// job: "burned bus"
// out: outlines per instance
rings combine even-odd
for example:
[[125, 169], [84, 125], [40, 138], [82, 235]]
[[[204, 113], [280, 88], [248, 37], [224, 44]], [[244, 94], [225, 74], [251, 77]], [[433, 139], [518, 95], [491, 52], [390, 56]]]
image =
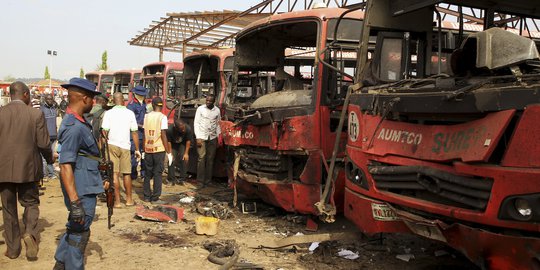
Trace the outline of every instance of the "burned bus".
[[[225, 48], [223, 49], [214, 49], [195, 51], [185, 57], [184, 61], [183, 80], [183, 91], [181, 104], [179, 104], [174, 116], [180, 118], [192, 127], [196, 111], [198, 106], [205, 104], [205, 97], [210, 94], [214, 95], [216, 100], [216, 105], [224, 116], [227, 90], [231, 88], [231, 79], [234, 61], [234, 48]], [[215, 158], [213, 175], [217, 177], [226, 177], [226, 154], [223, 147], [218, 147]], [[190, 159], [187, 170], [191, 173], [196, 174], [197, 166], [197, 151], [190, 151]]]
[[[349, 89], [347, 158], [345, 164], [346, 181], [344, 214], [365, 233], [406, 232], [444, 242], [463, 253], [472, 261], [484, 268], [501, 269], [538, 269], [540, 245], [540, 184], [540, 126], [537, 121], [540, 115], [540, 69], [539, 54], [529, 28], [522, 27], [532, 19], [540, 17], [540, 4], [532, 1], [443, 1], [449, 4], [468, 6], [476, 9], [476, 14], [484, 14], [483, 31], [456, 38], [456, 42], [447, 42], [441, 28], [433, 29], [433, 18], [439, 26], [441, 21], [435, 5], [440, 1], [404, 1], [374, 0], [367, 3], [354, 86]], [[519, 21], [522, 28], [506, 31], [508, 22]], [[376, 46], [365, 46], [373, 40]], [[459, 33], [463, 30], [462, 19]]]
[[122, 70], [114, 72], [113, 77], [112, 89], [113, 93], [120, 92], [122, 93], [126, 102], [131, 98], [131, 89], [135, 86], [140, 85], [141, 75], [141, 70]]
[[94, 72], [89, 72], [85, 74], [85, 78], [95, 83], [96, 85], [96, 89], [107, 96], [111, 94], [111, 89], [114, 76], [114, 72], [106, 71], [92, 71]]
[[147, 97], [147, 103], [150, 103], [150, 100], [155, 97], [161, 97], [165, 103], [163, 107], [162, 112], [169, 117], [169, 123], [173, 122], [171, 111], [177, 103], [182, 92], [182, 85], [183, 63], [177, 62], [156, 62], [144, 66], [141, 74], [142, 84], [145, 87], [149, 90]]
[[[325, 164], [332, 154], [332, 146], [336, 136], [346, 137], [346, 133], [336, 131], [347, 87], [352, 81], [339, 75], [319, 61], [317, 55], [334, 36], [336, 21], [343, 14], [342, 26], [337, 34], [337, 43], [344, 45], [338, 56], [332, 58], [340, 68], [354, 71], [356, 59], [355, 51], [359, 39], [363, 13], [359, 11], [345, 14], [346, 9], [332, 8], [322, 8], [274, 15], [251, 24], [237, 35], [232, 89], [226, 111], [227, 120], [220, 123], [225, 144], [230, 150], [230, 178], [241, 192], [258, 196], [263, 200], [291, 212], [310, 214], [320, 214], [314, 204], [320, 201], [327, 170]], [[344, 176], [341, 172], [329, 195], [329, 204], [342, 206]], [[339, 157], [344, 156], [344, 145], [341, 146]], [[330, 58], [330, 52], [319, 57]]]

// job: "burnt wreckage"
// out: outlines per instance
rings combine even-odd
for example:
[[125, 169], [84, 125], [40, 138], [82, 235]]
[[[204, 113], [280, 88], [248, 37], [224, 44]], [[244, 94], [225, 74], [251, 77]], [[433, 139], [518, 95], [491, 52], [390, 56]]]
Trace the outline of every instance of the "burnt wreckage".
[[[521, 20], [523, 24], [540, 16], [538, 3], [527, 1], [449, 1], [444, 3], [480, 8], [485, 16], [484, 31], [464, 33], [461, 21], [458, 36], [464, 42], [454, 43], [448, 38], [452, 31], [433, 26], [433, 18], [439, 18], [437, 25], [442, 25], [435, 1], [378, 1], [368, 1], [362, 41], [374, 41], [375, 46], [360, 46], [358, 69], [348, 108], [348, 131], [345, 200], [345, 215], [366, 233], [391, 232], [407, 232], [442, 241], [459, 250], [479, 266], [496, 269], [530, 269], [539, 266], [540, 236], [537, 224], [540, 220], [540, 154], [540, 126], [540, 56], [531, 32], [493, 27], [496, 23], [503, 24], [513, 20]], [[522, 16], [501, 19], [495, 22], [495, 13]]]

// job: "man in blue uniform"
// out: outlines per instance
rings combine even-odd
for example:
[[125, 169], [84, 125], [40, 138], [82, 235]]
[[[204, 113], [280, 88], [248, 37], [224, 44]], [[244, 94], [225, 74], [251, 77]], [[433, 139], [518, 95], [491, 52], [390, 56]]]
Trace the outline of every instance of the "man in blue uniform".
[[[139, 85], [140, 86], [135, 86], [132, 90], [132, 98], [127, 105], [127, 109], [133, 111], [135, 115], [138, 127], [138, 133], [139, 143], [142, 152], [145, 147], [142, 147], [144, 138], [144, 128], [143, 130], [144, 119], [147, 111], [145, 101], [146, 96], [149, 90], [143, 86]], [[131, 167], [132, 165], [131, 177], [133, 180], [137, 179], [138, 174], [137, 170], [138, 160], [135, 154], [135, 149], [133, 141], [131, 141]], [[141, 159], [141, 179], [145, 178], [144, 177], [144, 167], [145, 169], [144, 159]]]
[[91, 125], [83, 118], [83, 114], [90, 112], [92, 108], [94, 95], [99, 94], [93, 82], [80, 78], [72, 78], [69, 83], [61, 86], [68, 89], [69, 104], [59, 130], [58, 137], [61, 148], [59, 157], [61, 185], [65, 203], [69, 213], [66, 233], [60, 239], [55, 255], [56, 263], [53, 269], [84, 269], [84, 254], [90, 235], [90, 226], [94, 218], [97, 194], [104, 192], [101, 177], [98, 170], [99, 149], [96, 140], [93, 135]]

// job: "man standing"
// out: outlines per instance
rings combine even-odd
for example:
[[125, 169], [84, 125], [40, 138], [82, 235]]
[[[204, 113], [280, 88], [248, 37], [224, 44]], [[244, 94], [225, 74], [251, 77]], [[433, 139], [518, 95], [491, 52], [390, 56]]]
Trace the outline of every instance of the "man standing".
[[61, 124], [58, 134], [58, 140], [61, 147], [59, 160], [61, 184], [65, 204], [69, 212], [68, 221], [66, 225], [66, 233], [61, 236], [55, 255], [56, 263], [53, 270], [74, 269], [84, 269], [84, 253], [90, 237], [90, 227], [94, 218], [96, 203], [96, 196], [104, 191], [100, 174], [98, 170], [99, 158], [100, 153], [95, 139], [92, 134], [91, 126], [83, 117], [84, 113], [89, 113], [93, 104], [93, 97], [99, 93], [96, 89], [95, 84], [88, 80], [80, 78], [72, 78], [69, 83], [61, 86], [68, 89], [69, 104], [66, 110], [66, 115]]
[[[168, 181], [173, 184], [183, 185], [186, 177], [186, 168], [189, 161], [189, 152], [192, 144], [193, 136], [194, 138], [192, 129], [181, 120], [179, 119], [175, 119], [174, 123], [169, 126], [167, 132], [167, 138], [169, 142], [170, 147], [172, 151], [173, 159], [173, 164], [168, 167]], [[176, 179], [176, 171], [179, 170], [180, 174], [179, 179]]]
[[215, 99], [214, 95], [208, 95], [206, 98], [206, 104], [198, 107], [194, 119], [194, 130], [196, 138], [198, 155], [197, 176], [197, 180], [204, 186], [208, 185], [212, 179], [213, 165], [217, 144], [217, 139], [221, 132], [219, 127], [220, 113], [220, 109], [214, 106]]
[[[143, 187], [144, 201], [159, 204], [164, 203], [160, 199], [162, 187], [162, 173], [164, 169], [164, 165], [165, 151], [167, 154], [169, 166], [172, 164], [172, 156], [166, 134], [168, 128], [167, 123], [167, 117], [161, 112], [163, 104], [161, 97], [155, 97], [152, 101], [153, 111], [147, 115], [144, 120], [144, 128], [145, 136], [144, 147], [146, 155], [145, 159], [146, 169]], [[150, 187], [150, 181], [153, 177], [153, 192]]]
[[[137, 122], [138, 127], [139, 145], [142, 145], [144, 138], [144, 133], [143, 124], [144, 120], [147, 110], [146, 105], [144, 101], [146, 96], [149, 90], [143, 86], [139, 85], [134, 87], [131, 91], [132, 91], [132, 100], [128, 102], [127, 108], [132, 111], [135, 115]], [[135, 154], [135, 149], [133, 141], [131, 147], [131, 175], [132, 179], [137, 179], [138, 175], [137, 169], [138, 165], [138, 161]], [[141, 179], [144, 179], [145, 172], [145, 168], [144, 159], [140, 159], [140, 163]]]
[[36, 258], [38, 251], [38, 236], [37, 223], [39, 215], [39, 194], [37, 182], [42, 178], [42, 169], [41, 154], [50, 165], [54, 162], [44, 116], [40, 111], [28, 106], [30, 102], [30, 89], [23, 83], [18, 81], [10, 84], [10, 92], [11, 102], [0, 108], [0, 140], [3, 145], [0, 149], [0, 156], [2, 160], [0, 164], [0, 194], [2, 203], [4, 234], [7, 249], [4, 255], [11, 259], [17, 258], [21, 251], [21, 234], [19, 226], [17, 206], [17, 199], [24, 208], [23, 221], [25, 230], [22, 238], [26, 246], [26, 256], [30, 259]]
[[141, 156], [139, 149], [138, 128], [134, 113], [124, 106], [124, 98], [122, 92], [117, 92], [112, 96], [115, 106], [104, 114], [102, 128], [105, 133], [108, 140], [110, 154], [114, 169], [115, 201], [115, 207], [121, 207], [120, 196], [120, 190], [119, 175], [122, 174], [124, 186], [126, 194], [126, 205], [131, 206], [135, 204], [132, 198], [131, 162], [130, 147], [131, 149], [130, 134], [135, 146], [135, 154], [138, 160]]
[[[40, 108], [44, 115], [46, 121], [47, 129], [49, 134], [51, 147], [52, 152], [54, 153], [57, 137], [57, 122], [56, 122], [58, 114], [58, 107], [52, 96], [49, 94], [45, 94], [45, 100], [44, 104], [42, 104]], [[43, 158], [44, 178], [49, 179], [53, 179], [56, 177], [55, 174], [54, 165], [45, 163], [47, 162]]]
[[61, 100], [59, 106], [60, 114], [62, 119], [63, 119], [67, 108], [67, 104], [68, 106], [66, 99], [62, 93], [61, 98]]

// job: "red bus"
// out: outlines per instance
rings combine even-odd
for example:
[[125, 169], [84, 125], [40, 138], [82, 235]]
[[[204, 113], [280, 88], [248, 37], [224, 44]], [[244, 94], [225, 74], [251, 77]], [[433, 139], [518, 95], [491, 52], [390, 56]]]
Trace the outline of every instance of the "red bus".
[[156, 62], [144, 66], [142, 72], [142, 85], [146, 87], [149, 91], [147, 98], [151, 99], [158, 96], [163, 98], [164, 104], [162, 111], [164, 114], [169, 116], [169, 122], [172, 123], [172, 117], [169, 113], [173, 108], [182, 92], [182, 85], [183, 63], [177, 62]]
[[462, 43], [445, 40], [442, 30], [433, 28], [435, 4], [443, 1], [410, 1], [368, 0], [363, 30], [363, 42], [376, 41], [369, 60], [367, 47], [360, 47], [354, 88], [348, 108], [348, 134], [346, 163], [345, 216], [352, 221], [365, 233], [406, 232], [443, 242], [462, 252], [472, 261], [484, 269], [540, 269], [540, 230], [538, 225], [540, 221], [540, 127], [537, 122], [540, 117], [540, 71], [536, 68], [540, 55], [534, 41], [494, 26], [505, 27], [510, 20], [499, 18], [498, 12], [524, 23], [540, 18], [540, 3], [532, 1], [521, 2], [496, 0], [485, 1], [445, 0], [445, 4], [477, 8], [477, 14], [485, 14], [483, 31], [456, 38]]
[[[322, 197], [327, 170], [325, 165], [330, 158], [336, 136], [346, 138], [346, 132], [336, 132], [339, 115], [343, 108], [344, 91], [351, 82], [322, 64], [315, 56], [332, 39], [336, 22], [340, 16], [344, 16], [337, 44], [342, 45], [341, 57], [335, 59], [335, 64], [343, 69], [354, 69], [356, 57], [345, 57], [350, 53], [354, 54], [360, 35], [357, 30], [362, 26], [362, 12], [344, 13], [348, 10], [337, 8], [323, 8], [275, 15], [252, 23], [237, 35], [232, 90], [226, 111], [227, 121], [222, 121], [221, 128], [225, 143], [231, 151], [231, 177], [241, 192], [256, 195], [265, 201], [291, 212], [310, 214], [322, 214], [315, 205], [322, 200], [338, 209], [342, 207], [344, 176], [341, 172], [326, 199]], [[341, 146], [339, 156], [343, 158], [345, 147]], [[330, 222], [334, 215], [325, 215]]]
[[85, 74], [85, 78], [95, 83], [96, 84], [96, 88], [103, 94], [110, 95], [112, 92], [112, 85], [114, 76], [114, 72], [108, 71], [92, 71], [94, 72], [89, 72]]
[[[234, 49], [228, 48], [226, 49], [218, 49], [195, 51], [188, 55], [184, 60], [183, 80], [184, 80], [182, 100], [182, 104], [179, 117], [193, 128], [193, 122], [197, 107], [201, 105], [205, 104], [205, 96], [212, 93], [216, 99], [216, 104], [220, 109], [223, 116], [225, 111], [227, 97], [226, 96], [227, 92], [230, 92], [231, 84], [230, 80], [232, 75], [234, 62]], [[227, 177], [226, 164], [226, 154], [223, 146], [217, 149], [214, 165], [214, 171], [213, 175], [217, 177]], [[197, 164], [197, 151], [190, 151], [190, 161], [188, 165], [188, 172], [196, 174]]]
[[113, 82], [112, 87], [113, 93], [119, 92], [123, 93], [125, 102], [126, 101], [127, 103], [130, 98], [131, 100], [131, 94], [130, 90], [135, 86], [140, 84], [141, 78], [141, 70], [122, 70], [114, 72], [113, 76]]

